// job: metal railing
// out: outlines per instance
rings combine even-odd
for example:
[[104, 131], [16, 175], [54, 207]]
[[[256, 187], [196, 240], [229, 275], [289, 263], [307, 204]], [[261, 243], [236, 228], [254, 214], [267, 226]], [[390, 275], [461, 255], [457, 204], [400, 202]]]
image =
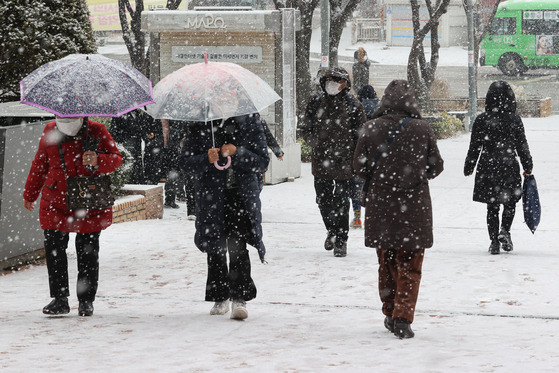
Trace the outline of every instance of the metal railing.
[[354, 44], [360, 41], [382, 41], [384, 38], [383, 23], [381, 18], [354, 18], [352, 28], [352, 43]]

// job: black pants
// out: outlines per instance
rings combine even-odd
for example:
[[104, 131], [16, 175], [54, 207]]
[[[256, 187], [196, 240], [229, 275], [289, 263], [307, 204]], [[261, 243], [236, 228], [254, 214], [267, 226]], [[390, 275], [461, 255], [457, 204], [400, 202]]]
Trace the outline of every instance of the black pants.
[[144, 152], [144, 167], [145, 183], [152, 185], [155, 185], [159, 183], [162, 177], [164, 177], [163, 172], [163, 140], [155, 139], [146, 141]]
[[365, 180], [356, 176], [352, 178], [351, 195], [351, 201], [353, 210], [360, 210], [362, 206], [361, 205], [361, 194], [363, 186], [365, 182]]
[[503, 209], [502, 220], [500, 229], [499, 228], [499, 221], [500, 203], [488, 203], [487, 206], [487, 224], [489, 236], [492, 241], [496, 241], [500, 230], [505, 230], [503, 231], [509, 232], [513, 222], [515, 213], [516, 203], [511, 203], [503, 205]]
[[166, 166], [167, 168], [166, 173], [165, 194], [165, 203], [170, 203], [175, 202], [181, 183], [181, 175], [179, 170], [178, 159], [180, 152], [179, 144], [175, 141], [169, 140], [168, 146], [165, 149]]
[[194, 182], [191, 176], [187, 175], [185, 179], [185, 191], [186, 197], [187, 211], [187, 215], [195, 215], [196, 213], [195, 205], [194, 186]]
[[123, 145], [130, 153], [133, 158], [133, 166], [129, 177], [128, 184], [144, 184], [144, 170], [142, 158], [141, 139], [140, 137], [133, 137], [126, 140]]
[[[76, 248], [78, 269], [77, 288], [77, 296], [80, 301], [94, 301], [98, 285], [99, 264], [98, 260], [100, 231], [91, 233], [77, 233], [75, 243]], [[46, 258], [49, 280], [50, 296], [54, 298], [57, 297], [69, 297], [68, 263], [66, 251], [69, 239], [69, 233], [53, 230], [44, 230]]]
[[315, 178], [314, 183], [316, 194], [316, 199], [321, 215], [329, 236], [335, 236], [337, 242], [347, 242], [349, 229], [349, 221], [350, 193], [352, 185], [352, 180], [328, 180]]
[[[255, 298], [257, 294], [257, 290], [251, 275], [251, 265], [247, 243], [247, 239], [250, 234], [250, 222], [238, 196], [238, 189], [226, 189], [225, 194], [225, 220], [226, 224], [225, 231], [226, 238], [222, 240], [221, 246], [217, 253], [207, 253], [208, 272], [205, 301], [223, 301], [228, 299], [249, 301]], [[227, 251], [229, 255], [229, 267], [227, 263]]]

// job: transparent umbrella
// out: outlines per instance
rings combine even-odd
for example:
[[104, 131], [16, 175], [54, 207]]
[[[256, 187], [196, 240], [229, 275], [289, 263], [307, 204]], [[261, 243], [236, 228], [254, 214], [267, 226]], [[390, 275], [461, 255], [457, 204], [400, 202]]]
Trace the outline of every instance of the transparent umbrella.
[[[155, 118], [203, 122], [210, 122], [213, 128], [212, 121], [254, 113], [261, 111], [281, 98], [264, 80], [250, 71], [234, 63], [214, 62], [209, 62], [205, 53], [205, 62], [188, 65], [168, 75], [154, 87], [154, 104], [148, 106], [147, 112]], [[212, 139], [215, 148], [215, 139]], [[230, 156], [227, 163], [230, 164]]]

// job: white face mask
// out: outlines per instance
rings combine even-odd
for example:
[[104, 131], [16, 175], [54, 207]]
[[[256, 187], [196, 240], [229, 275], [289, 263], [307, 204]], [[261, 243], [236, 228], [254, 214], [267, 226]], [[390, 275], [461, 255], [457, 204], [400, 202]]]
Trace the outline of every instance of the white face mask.
[[76, 119], [72, 118], [56, 118], [56, 126], [58, 130], [66, 135], [71, 136], [76, 136], [81, 128], [82, 127], [83, 119], [82, 117]]
[[341, 84], [333, 81], [327, 81], [325, 85], [325, 89], [326, 93], [333, 96], [338, 94], [339, 92], [340, 94], [340, 88]]

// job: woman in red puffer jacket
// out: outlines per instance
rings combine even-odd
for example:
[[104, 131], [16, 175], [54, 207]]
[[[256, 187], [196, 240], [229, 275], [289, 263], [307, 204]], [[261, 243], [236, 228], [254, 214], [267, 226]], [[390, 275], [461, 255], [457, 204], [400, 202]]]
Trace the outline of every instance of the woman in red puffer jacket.
[[[68, 275], [66, 250], [70, 232], [77, 233], [75, 245], [77, 253], [78, 269], [77, 294], [79, 301], [79, 315], [84, 316], [91, 316], [98, 282], [98, 256], [100, 231], [112, 225], [112, 208], [93, 210], [69, 210], [66, 201], [66, 177], [109, 174], [117, 169], [122, 163], [122, 157], [108, 131], [102, 124], [79, 117], [69, 118], [57, 118], [55, 122], [51, 122], [46, 125], [27, 179], [23, 196], [25, 209], [32, 211], [35, 203], [41, 193], [39, 216], [41, 227], [44, 231], [46, 256], [49, 279], [50, 295], [54, 300], [43, 308], [43, 313], [53, 315], [69, 313], [70, 309], [67, 298], [69, 294]], [[85, 137], [98, 139], [99, 143], [95, 151], [84, 151]], [[64, 157], [65, 173], [60, 156]], [[88, 168], [93, 168], [93, 174]]]

